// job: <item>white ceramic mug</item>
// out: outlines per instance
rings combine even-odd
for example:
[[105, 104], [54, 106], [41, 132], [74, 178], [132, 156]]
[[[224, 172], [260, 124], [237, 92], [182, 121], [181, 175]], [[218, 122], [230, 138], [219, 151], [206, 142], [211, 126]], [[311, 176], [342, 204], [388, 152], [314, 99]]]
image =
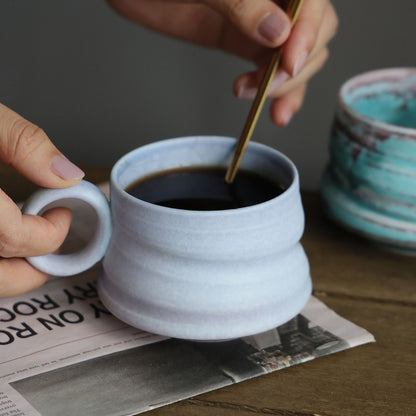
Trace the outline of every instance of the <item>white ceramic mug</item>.
[[300, 196], [298, 173], [293, 163], [280, 152], [258, 143], [250, 142], [240, 167], [278, 180], [286, 189], [282, 194], [268, 201], [247, 207], [219, 211], [191, 211], [160, 206], [135, 198], [124, 190], [134, 182], [153, 173], [188, 166], [228, 166], [232, 157], [236, 142], [234, 138], [202, 136], [164, 140], [141, 147], [123, 156], [112, 169], [110, 186], [112, 230], [108, 205], [101, 191], [85, 181], [71, 188], [40, 191], [30, 198], [24, 208], [24, 213], [37, 214], [53, 201], [62, 200], [62, 207], [69, 198], [83, 199], [97, 211], [98, 227], [96, 234], [84, 251], [70, 255], [50, 255], [27, 259], [36, 267], [54, 275], [66, 275], [76, 273], [91, 266], [105, 254], [102, 271], [98, 279], [99, 295], [106, 307], [117, 317], [133, 326], [155, 333], [184, 339], [205, 340], [223, 340], [256, 334], [273, 328], [289, 320], [298, 314], [306, 303], [311, 293], [311, 281], [307, 257], [299, 241], [304, 229], [304, 214]]

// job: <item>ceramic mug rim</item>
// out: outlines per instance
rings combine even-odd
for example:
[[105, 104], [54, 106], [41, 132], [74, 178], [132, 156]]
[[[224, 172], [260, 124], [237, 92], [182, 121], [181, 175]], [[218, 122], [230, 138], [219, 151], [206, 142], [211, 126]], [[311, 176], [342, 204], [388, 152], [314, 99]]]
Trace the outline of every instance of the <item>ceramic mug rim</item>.
[[393, 67], [391, 68], [385, 68], [367, 71], [354, 76], [346, 80], [341, 86], [338, 93], [338, 104], [347, 114], [365, 124], [375, 126], [393, 133], [408, 136], [413, 136], [416, 140], [416, 128], [402, 126], [386, 122], [370, 116], [365, 115], [357, 111], [345, 101], [345, 97], [353, 90], [370, 80], [376, 79], [377, 83], [388, 76], [391, 80], [400, 79], [409, 74], [416, 75], [416, 67]]
[[290, 183], [284, 191], [278, 195], [264, 202], [244, 207], [222, 210], [215, 210], [203, 211], [183, 209], [162, 206], [134, 197], [127, 192], [125, 187], [121, 186], [118, 179], [118, 175], [129, 167], [128, 161], [134, 158], [137, 153], [141, 153], [170, 143], [191, 142], [197, 139], [208, 140], [215, 140], [237, 144], [237, 139], [231, 137], [214, 135], [192, 135], [187, 136], [163, 139], [140, 146], [124, 154], [114, 165], [111, 171], [110, 182], [111, 188], [115, 189], [122, 197], [135, 204], [164, 213], [200, 216], [205, 217], [220, 215], [234, 215], [237, 213], [246, 213], [259, 209], [264, 208], [268, 205], [281, 201], [289, 197], [295, 192], [299, 192], [299, 174], [293, 161], [284, 154], [277, 150], [259, 142], [251, 141], [248, 143], [247, 150], [251, 148], [265, 151], [283, 161], [285, 165], [290, 171], [291, 178]]

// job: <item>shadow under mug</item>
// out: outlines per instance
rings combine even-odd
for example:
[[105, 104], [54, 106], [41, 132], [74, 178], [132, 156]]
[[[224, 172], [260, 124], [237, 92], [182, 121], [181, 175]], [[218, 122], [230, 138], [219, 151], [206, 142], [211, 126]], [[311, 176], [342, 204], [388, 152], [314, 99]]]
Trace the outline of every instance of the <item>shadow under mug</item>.
[[83, 200], [94, 208], [98, 218], [96, 234], [81, 252], [64, 255], [51, 254], [44, 256], [27, 258], [32, 265], [52, 275], [71, 275], [85, 270], [104, 257], [102, 270], [98, 279], [99, 296], [106, 307], [118, 318], [135, 327], [154, 333], [179, 338], [197, 340], [222, 340], [257, 334], [272, 329], [296, 316], [303, 308], [312, 293], [308, 259], [300, 243], [304, 227], [304, 214], [300, 196], [298, 173], [293, 163], [280, 152], [258, 143], [249, 143], [241, 167], [278, 180], [285, 188], [285, 192], [270, 200], [253, 206], [219, 211], [191, 211], [160, 206], [135, 198], [124, 190], [139, 179], [157, 172], [188, 166], [205, 166], [228, 167], [237, 141], [231, 138], [211, 136], [199, 136], [164, 140], [141, 147], [123, 156], [112, 168], [110, 188], [111, 214], [107, 200], [99, 189], [85, 181], [71, 188], [39, 190], [27, 201], [23, 209], [25, 214], [38, 214], [51, 204], [63, 206], [73, 198]]
[[339, 92], [338, 103], [330, 136], [330, 160], [322, 179], [321, 192], [327, 213], [340, 224], [385, 248], [405, 254], [416, 254], [416, 68], [392, 68], [373, 71], [357, 75], [344, 83]]

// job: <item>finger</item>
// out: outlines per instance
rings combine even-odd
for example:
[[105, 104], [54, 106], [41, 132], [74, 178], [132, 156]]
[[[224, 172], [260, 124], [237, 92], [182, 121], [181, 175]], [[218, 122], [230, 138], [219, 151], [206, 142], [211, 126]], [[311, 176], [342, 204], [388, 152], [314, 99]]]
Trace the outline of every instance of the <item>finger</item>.
[[[268, 93], [268, 97], [273, 98], [277, 98], [286, 94], [291, 90], [306, 82], [316, 73], [322, 68], [328, 57], [328, 49], [324, 48], [317, 53], [312, 60], [308, 61], [304, 68], [301, 71], [295, 78], [291, 78], [290, 75], [283, 70], [279, 68], [276, 72], [275, 76], [269, 87]], [[233, 88], [236, 97], [242, 99], [253, 99], [255, 96], [261, 79], [262, 73], [261, 71], [254, 71], [240, 75], [235, 81]]]
[[268, 96], [272, 98], [277, 98], [282, 96], [286, 94], [290, 91], [296, 88], [302, 84], [308, 82], [315, 74], [321, 70], [328, 58], [329, 54], [329, 50], [325, 47], [318, 52], [310, 62], [309, 60], [296, 77], [292, 77], [286, 82], [277, 89], [273, 90], [269, 90]]
[[304, 83], [289, 92], [285, 95], [273, 101], [270, 107], [270, 115], [273, 122], [279, 126], [282, 127], [286, 126], [290, 121], [295, 113], [300, 109], [304, 100], [305, 95], [306, 91], [306, 83]]
[[81, 169], [73, 164], [59, 152], [42, 129], [25, 119], [5, 106], [0, 103], [0, 160], [7, 164], [12, 165], [17, 171], [30, 180], [41, 186], [48, 187], [64, 187], [73, 185], [78, 182], [84, 175]]
[[[205, 5], [197, 4], [178, 4], [176, 1], [168, 2], [164, 0], [107, 0], [111, 7], [120, 14], [129, 19], [166, 35], [172, 36], [184, 40], [191, 40], [200, 45], [210, 47], [214, 46], [214, 42], [209, 34], [218, 33], [221, 31], [222, 23], [219, 15], [215, 11], [208, 9]], [[211, 12], [207, 15], [207, 9]]]
[[[206, 0], [194, 1], [136, 0], [108, 0], [109, 4], [118, 12], [128, 18], [162, 33], [209, 47], [217, 47], [227, 50], [234, 49], [234, 44], [238, 44], [244, 37], [246, 42], [251, 41], [269, 48], [281, 45], [287, 38], [290, 32], [290, 22], [285, 12], [270, 0]], [[231, 27], [238, 30], [245, 37], [230, 36]], [[250, 54], [241, 52], [245, 57]], [[250, 44], [250, 49], [254, 50], [253, 45]], [[255, 55], [257, 52], [249, 53]]]
[[250, 39], [252, 39], [265, 46], [270, 47], [276, 47], [282, 44], [287, 38], [290, 32], [290, 21], [285, 11], [270, 0], [201, 0], [204, 4], [215, 9]]
[[55, 251], [63, 242], [68, 232], [71, 220], [71, 211], [64, 208], [56, 208], [45, 213], [43, 217], [30, 215], [22, 215], [19, 209], [4, 192], [0, 191], [0, 225], [0, 256], [8, 258], [15, 257], [23, 257], [43, 255]]
[[[244, 99], [254, 99], [257, 93], [258, 87], [260, 83], [262, 77], [264, 73], [263, 68], [262, 70], [245, 73], [239, 76], [235, 81], [233, 87], [234, 93], [237, 98]], [[269, 86], [268, 95], [269, 95], [274, 91], [278, 91], [283, 84], [290, 79], [290, 75], [282, 70], [278, 69], [274, 77]]]
[[338, 19], [332, 4], [327, 0], [305, 0], [305, 4], [300, 13], [299, 18], [284, 46], [281, 64], [283, 69], [294, 77], [299, 73], [308, 60], [313, 58], [321, 49], [325, 47], [335, 34], [338, 26]]
[[41, 272], [34, 268], [24, 259], [13, 258], [11, 259], [0, 259], [0, 297], [12, 297], [35, 289], [44, 284], [48, 277], [45, 273]]

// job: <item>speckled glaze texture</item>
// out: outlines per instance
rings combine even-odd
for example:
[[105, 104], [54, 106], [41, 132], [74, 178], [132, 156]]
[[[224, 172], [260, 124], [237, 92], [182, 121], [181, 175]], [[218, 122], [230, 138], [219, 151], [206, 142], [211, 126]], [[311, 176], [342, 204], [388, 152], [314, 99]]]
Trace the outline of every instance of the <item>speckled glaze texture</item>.
[[285, 192], [272, 200], [254, 206], [224, 211], [191, 211], [162, 207], [136, 199], [123, 190], [138, 178], [158, 171], [184, 166], [229, 166], [236, 139], [204, 136], [172, 139], [147, 145], [124, 156], [113, 168], [111, 179], [111, 198], [113, 222], [113, 232], [103, 264], [103, 271], [99, 279], [99, 293], [103, 302], [112, 313], [129, 324], [151, 332], [179, 338], [199, 340], [223, 340], [260, 333], [284, 323], [301, 311], [311, 294], [311, 283], [308, 260], [299, 241], [304, 230], [304, 215], [300, 196], [298, 174], [292, 162], [279, 152], [257, 143], [249, 144], [241, 166], [279, 179], [288, 187]]
[[243, 158], [242, 167], [279, 180], [286, 189], [281, 195], [263, 203], [243, 208], [221, 211], [195, 211], [167, 208], [142, 201], [128, 194], [125, 189], [140, 178], [164, 170], [189, 166], [207, 166], [228, 167], [237, 141], [231, 138], [203, 136], [173, 139], [157, 142], [137, 149], [121, 158], [113, 168], [111, 178], [111, 213], [105, 196], [93, 184], [83, 181], [72, 188], [40, 190], [25, 203], [24, 213], [37, 214], [52, 206], [69, 206], [77, 199], [89, 204], [96, 211], [98, 227], [93, 238], [83, 250], [69, 255], [51, 255], [28, 258], [32, 265], [50, 274], [63, 276], [82, 272], [104, 257], [103, 268], [98, 280], [98, 287], [101, 300], [113, 314], [130, 325], [161, 335], [194, 340], [223, 340], [256, 334], [273, 328], [289, 320], [301, 311], [311, 294], [311, 282], [308, 260], [300, 242], [304, 227], [304, 216], [299, 189], [298, 173], [292, 162], [279, 152], [258, 143], [250, 143]]
[[329, 215], [341, 224], [390, 249], [409, 254], [416, 254], [416, 68], [392, 68], [364, 73], [349, 80], [341, 87], [330, 140], [330, 162], [323, 176], [321, 190], [326, 209]]

